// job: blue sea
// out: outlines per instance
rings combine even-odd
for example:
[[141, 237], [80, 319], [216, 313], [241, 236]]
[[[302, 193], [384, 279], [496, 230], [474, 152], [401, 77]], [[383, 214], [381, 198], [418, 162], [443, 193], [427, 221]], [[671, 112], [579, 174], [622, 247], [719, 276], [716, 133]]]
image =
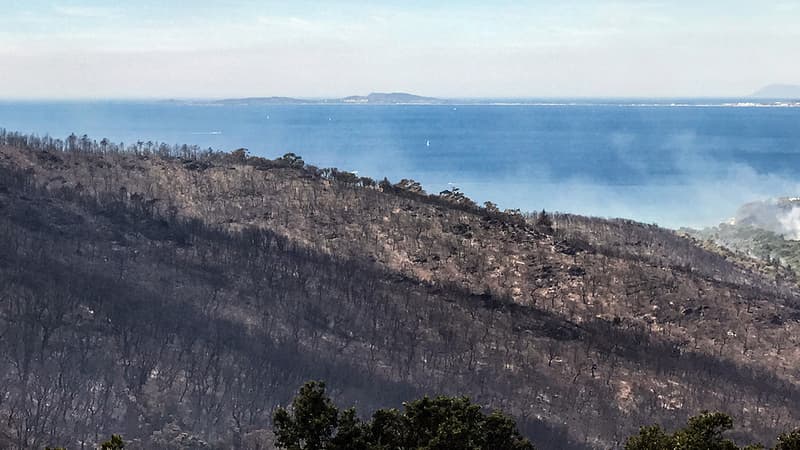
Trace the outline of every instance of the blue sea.
[[429, 193], [457, 186], [477, 202], [491, 200], [503, 207], [532, 211], [544, 209], [607, 217], [624, 217], [670, 227], [710, 225], [727, 219], [745, 202], [777, 196], [800, 196], [800, 108], [729, 107], [688, 104], [598, 101], [569, 104], [477, 105], [238, 105], [195, 102], [89, 101], [85, 102], [0, 102], [0, 128], [63, 138], [72, 133], [130, 143], [141, 140], [193, 144], [223, 150], [247, 147], [251, 154], [273, 158], [292, 151], [318, 167], [335, 167], [378, 179], [411, 178], [421, 182]]

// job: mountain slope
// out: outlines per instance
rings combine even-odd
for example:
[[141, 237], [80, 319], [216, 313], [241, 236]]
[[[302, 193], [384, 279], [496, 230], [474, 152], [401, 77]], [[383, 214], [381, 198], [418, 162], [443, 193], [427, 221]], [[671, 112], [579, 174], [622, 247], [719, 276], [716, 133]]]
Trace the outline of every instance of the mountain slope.
[[[188, 147], [117, 149], [77, 138], [62, 142], [1, 133], [0, 172], [2, 327], [5, 362], [2, 379], [13, 388], [1, 408], [5, 446], [25, 447], [92, 439], [118, 431], [147, 446], [230, 445], [253, 448], [268, 431], [270, 411], [307, 378], [325, 378], [340, 403], [360, 405], [360, 411], [394, 405], [424, 393], [468, 394], [481, 404], [501, 408], [517, 417], [523, 430], [542, 448], [615, 447], [638, 426], [656, 420], [670, 426], [703, 409], [723, 409], [735, 415], [743, 433], [766, 441], [800, 419], [797, 364], [800, 317], [796, 287], [767, 277], [666, 230], [630, 222], [557, 215], [536, 224], [515, 213], [478, 208], [456, 192], [425, 196], [411, 183], [379, 183], [344, 172], [306, 166], [292, 157], [272, 161], [243, 154], [207, 154]], [[43, 412], [32, 406], [43, 399], [59, 408]]]
[[771, 84], [760, 89], [751, 95], [751, 97], [780, 99], [796, 99], [800, 98], [800, 85], [778, 84]]

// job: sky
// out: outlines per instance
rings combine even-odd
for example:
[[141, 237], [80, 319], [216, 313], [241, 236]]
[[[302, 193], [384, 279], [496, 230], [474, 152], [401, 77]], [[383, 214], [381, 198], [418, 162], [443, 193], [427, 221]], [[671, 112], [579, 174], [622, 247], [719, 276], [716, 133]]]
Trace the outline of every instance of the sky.
[[680, 1], [496, 0], [492, 1], [376, 0], [367, 1], [171, 0], [103, 1], [96, 0], [0, 0], [0, 99], [177, 98], [215, 98], [253, 96], [333, 97], [381, 91], [402, 91], [441, 97], [721, 97], [746, 95], [770, 83], [800, 84], [800, 0], [753, 1], [731, 0]]

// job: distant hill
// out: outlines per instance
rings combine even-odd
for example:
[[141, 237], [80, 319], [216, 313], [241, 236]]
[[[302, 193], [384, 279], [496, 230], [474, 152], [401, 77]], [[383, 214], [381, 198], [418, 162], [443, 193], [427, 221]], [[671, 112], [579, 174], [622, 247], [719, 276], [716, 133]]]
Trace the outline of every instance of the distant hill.
[[800, 99], [800, 85], [778, 84], [772, 84], [762, 88], [751, 95], [751, 97], [783, 99]]
[[212, 103], [221, 104], [245, 104], [249, 105], [258, 104], [443, 104], [448, 102], [446, 100], [430, 97], [420, 96], [408, 93], [398, 92], [392, 93], [371, 93], [365, 96], [348, 96], [343, 98], [321, 99], [301, 99], [289, 97], [259, 97], [237, 98], [218, 100]]
[[426, 97], [405, 93], [372, 93], [366, 96], [352, 96], [341, 99], [342, 102], [347, 103], [391, 104], [426, 104], [445, 103], [445, 101], [440, 99], [430, 97]]

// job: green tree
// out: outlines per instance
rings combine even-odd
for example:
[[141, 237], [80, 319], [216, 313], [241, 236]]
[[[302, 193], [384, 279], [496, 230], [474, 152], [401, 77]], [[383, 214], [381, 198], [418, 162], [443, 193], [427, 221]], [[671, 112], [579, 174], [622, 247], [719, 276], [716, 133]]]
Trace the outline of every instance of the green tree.
[[778, 441], [774, 449], [775, 450], [800, 450], [800, 428], [799, 428], [789, 433], [783, 433], [778, 437]]
[[[672, 434], [667, 433], [657, 425], [642, 427], [637, 435], [632, 436], [626, 441], [625, 450], [739, 450], [738, 446], [731, 440], [724, 437], [724, 433], [733, 428], [733, 421], [729, 415], [718, 412], [704, 412], [689, 419], [687, 426], [676, 431]], [[756, 450], [765, 448], [758, 443], [744, 447], [744, 450]], [[796, 449], [794, 447], [776, 447], [776, 450]]]
[[629, 437], [625, 444], [625, 450], [674, 450], [676, 447], [674, 437], [668, 434], [658, 425], [653, 425], [640, 428], [639, 434]]
[[406, 404], [404, 414], [408, 422], [410, 443], [412, 448], [439, 449], [455, 449], [474, 450], [481, 449], [484, 437], [480, 430], [484, 418], [479, 406], [472, 404], [466, 397], [454, 398], [440, 396], [433, 399], [426, 397]]
[[[487, 416], [481, 411], [481, 407], [472, 403], [467, 397], [453, 397], [439, 396], [435, 398], [426, 397], [406, 404], [400, 420], [401, 429], [405, 436], [400, 438], [397, 447], [430, 450], [533, 450], [533, 445], [518, 432], [514, 420], [496, 411]], [[386, 414], [379, 417], [376, 412], [372, 423], [374, 427], [378, 423], [386, 424]], [[383, 424], [380, 429], [386, 429]]]
[[739, 450], [734, 442], [721, 436], [723, 433], [733, 428], [733, 422], [731, 417], [726, 414], [718, 412], [703, 412], [700, 415], [690, 418], [687, 427], [677, 431], [674, 435], [676, 447], [681, 450]]
[[392, 450], [407, 447], [406, 442], [408, 431], [407, 421], [403, 415], [396, 409], [381, 409], [374, 413], [371, 421], [368, 426], [368, 437], [371, 450]]
[[405, 404], [402, 412], [395, 409], [382, 409], [375, 412], [369, 422], [363, 423], [358, 419], [355, 409], [351, 408], [340, 413], [325, 394], [324, 384], [320, 382], [309, 382], [304, 385], [292, 403], [290, 410], [279, 408], [275, 415], [275, 430], [277, 447], [289, 450], [498, 450], [533, 450], [532, 444], [519, 433], [514, 420], [497, 411], [487, 415], [466, 397], [427, 397]]
[[370, 450], [366, 427], [358, 418], [355, 408], [348, 408], [340, 414], [338, 421], [338, 427], [336, 435], [331, 440], [331, 448], [339, 450]]
[[110, 439], [106, 441], [101, 444], [101, 450], [120, 450], [124, 449], [125, 445], [123, 440], [121, 436], [116, 434], [113, 434]]
[[302, 157], [291, 152], [290, 152], [283, 155], [280, 159], [291, 167], [296, 168], [302, 168], [305, 164]]
[[297, 396], [293, 400], [290, 410], [278, 408], [274, 415], [274, 422], [277, 447], [289, 450], [324, 450], [332, 448], [332, 439], [338, 424], [339, 412], [337, 408], [325, 393], [325, 382], [309, 381], [302, 386]]
[[517, 429], [515, 421], [511, 418], [498, 411], [494, 411], [486, 419], [483, 426], [485, 438], [485, 450], [533, 450], [533, 445], [525, 438], [521, 435]]

